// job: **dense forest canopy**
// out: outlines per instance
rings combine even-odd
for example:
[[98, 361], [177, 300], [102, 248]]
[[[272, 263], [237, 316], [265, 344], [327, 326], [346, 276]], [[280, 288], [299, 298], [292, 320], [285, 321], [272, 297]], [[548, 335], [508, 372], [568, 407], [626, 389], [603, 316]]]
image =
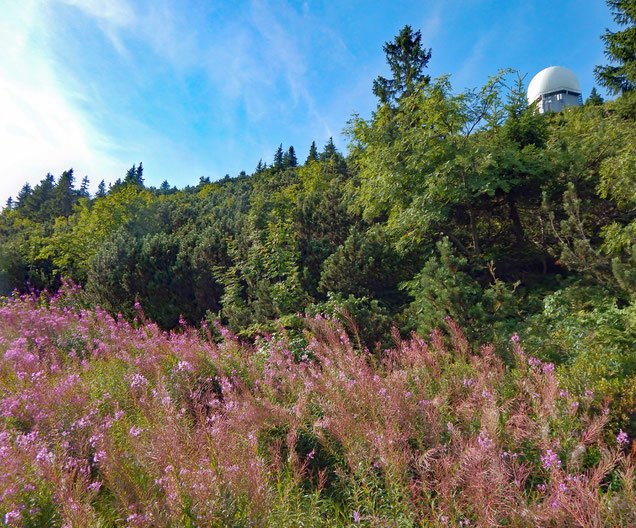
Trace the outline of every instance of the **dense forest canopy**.
[[351, 146], [345, 156], [330, 141], [320, 149], [313, 142], [307, 156], [281, 144], [269, 164], [260, 161], [255, 172], [212, 182], [208, 177], [179, 191], [165, 181], [159, 188], [146, 186], [141, 162], [107, 189], [102, 181], [95, 196], [89, 195], [87, 177], [78, 184], [71, 169], [56, 178], [49, 173], [36, 187], [25, 186], [0, 214], [0, 294], [58, 289], [66, 279], [82, 285], [86, 301], [132, 320], [140, 303], [147, 317], [166, 329], [217, 319], [242, 336], [300, 328], [296, 313], [327, 313], [356, 324], [362, 344], [372, 348], [388, 341], [392, 325], [403, 333], [429, 333], [450, 316], [478, 343], [491, 342], [501, 348], [518, 333], [538, 356], [568, 368], [571, 384], [593, 386], [609, 396], [621, 395], [622, 421], [633, 415], [636, 373], [636, 166], [634, 1], [609, 2], [623, 31], [603, 35], [611, 65], [597, 68], [598, 81], [619, 97], [605, 103], [595, 89], [584, 105], [553, 114], [538, 114], [526, 101], [523, 77], [515, 71], [496, 72], [482, 88], [456, 92], [449, 76], [432, 79], [424, 72], [435, 52], [423, 47], [421, 34], [407, 25], [384, 49], [393, 77], [378, 77], [372, 86], [379, 103], [371, 117], [352, 116], [346, 131]]

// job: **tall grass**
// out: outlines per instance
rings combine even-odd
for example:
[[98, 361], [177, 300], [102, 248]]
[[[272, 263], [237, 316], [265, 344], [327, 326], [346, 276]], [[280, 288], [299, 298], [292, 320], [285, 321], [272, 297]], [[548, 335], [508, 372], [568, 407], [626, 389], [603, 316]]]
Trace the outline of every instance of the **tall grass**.
[[608, 407], [589, 392], [574, 394], [561, 390], [552, 365], [527, 356], [515, 337], [510, 344], [515, 366], [506, 366], [488, 345], [476, 354], [453, 321], [446, 321], [446, 332], [402, 340], [396, 332], [394, 348], [379, 353], [358, 349], [338, 322], [320, 317], [305, 320], [307, 345], [303, 348], [264, 335], [252, 344], [244, 343], [221, 327], [218, 343], [211, 331], [184, 327], [177, 332], [164, 333], [142, 316], [132, 325], [97, 309], [87, 311], [76, 306], [72, 289], [48, 300], [25, 296], [8, 299], [0, 308], [0, 514], [7, 526], [35, 527], [368, 526], [516, 526], [632, 526], [636, 524], [635, 465], [625, 433], [605, 431]]

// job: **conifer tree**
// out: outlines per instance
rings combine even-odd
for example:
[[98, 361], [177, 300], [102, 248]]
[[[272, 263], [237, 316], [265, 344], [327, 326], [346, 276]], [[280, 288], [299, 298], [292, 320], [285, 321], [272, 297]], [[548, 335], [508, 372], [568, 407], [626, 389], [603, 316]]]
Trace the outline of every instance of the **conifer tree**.
[[318, 161], [319, 159], [318, 153], [315, 141], [312, 141], [310, 148], [309, 153], [305, 162], [306, 165], [312, 161]]
[[138, 168], [134, 164], [127, 172], [122, 185], [134, 185], [140, 187], [144, 187], [143, 180], [143, 166], [141, 161]]
[[73, 187], [75, 178], [74, 179], [73, 169], [71, 169], [62, 173], [54, 190], [53, 216], [69, 216], [72, 212], [73, 204], [75, 201], [75, 192]]
[[284, 161], [284, 157], [282, 148], [282, 144], [280, 144], [274, 156], [274, 167], [275, 169], [279, 169], [283, 168]]
[[322, 153], [320, 155], [320, 160], [323, 161], [329, 160], [337, 154], [337, 150], [333, 141], [333, 137], [330, 137], [324, 148]]
[[55, 215], [55, 206], [53, 197], [55, 186], [55, 179], [49, 172], [22, 202], [20, 208], [22, 214], [26, 217], [39, 221], [43, 220], [51, 215]]
[[96, 198], [101, 198], [105, 196], [106, 196], [106, 188], [104, 180], [101, 180], [98, 186], [96, 194]]
[[283, 164], [285, 168], [294, 167], [298, 165], [297, 159], [294, 148], [293, 146], [290, 146], [288, 150], [284, 155], [284, 157]]
[[90, 196], [90, 194], [88, 190], [89, 184], [89, 180], [88, 176], [84, 176], [82, 180], [81, 186], [79, 192], [80, 197], [84, 197], [85, 198]]
[[613, 32], [608, 29], [601, 37], [605, 44], [605, 56], [616, 65], [597, 66], [594, 71], [597, 81], [603, 86], [607, 88], [610, 93], [615, 94], [632, 91], [636, 86], [636, 0], [607, 0], [607, 4], [611, 9], [615, 22], [620, 26], [628, 26], [623, 31]]
[[16, 198], [17, 200], [17, 204], [18, 208], [24, 207], [28, 199], [31, 195], [33, 191], [29, 183], [27, 181], [24, 185], [19, 192]]
[[418, 29], [414, 34], [410, 25], [405, 25], [393, 42], [386, 42], [383, 48], [389, 66], [393, 75], [390, 79], [380, 76], [373, 82], [373, 92], [380, 100], [380, 104], [389, 104], [393, 102], [398, 102], [401, 98], [412, 94], [419, 83], [428, 83], [431, 78], [423, 73], [431, 57], [431, 51], [421, 47], [421, 33]]
[[585, 103], [586, 105], [597, 106], [595, 105], [600, 105], [604, 103], [604, 99], [602, 97], [598, 92], [595, 87], [593, 87], [591, 92]]

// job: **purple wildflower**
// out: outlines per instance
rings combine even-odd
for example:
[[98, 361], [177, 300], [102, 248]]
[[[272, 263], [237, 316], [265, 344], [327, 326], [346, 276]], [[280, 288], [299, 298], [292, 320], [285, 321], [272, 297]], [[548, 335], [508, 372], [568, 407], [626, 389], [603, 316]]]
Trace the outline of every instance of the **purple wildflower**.
[[621, 429], [619, 433], [616, 437], [616, 441], [619, 447], [621, 447], [629, 442], [629, 438], [627, 434]]
[[540, 457], [543, 467], [547, 469], [556, 468], [561, 467], [561, 462], [556, 453], [550, 449], [548, 449], [545, 454]]

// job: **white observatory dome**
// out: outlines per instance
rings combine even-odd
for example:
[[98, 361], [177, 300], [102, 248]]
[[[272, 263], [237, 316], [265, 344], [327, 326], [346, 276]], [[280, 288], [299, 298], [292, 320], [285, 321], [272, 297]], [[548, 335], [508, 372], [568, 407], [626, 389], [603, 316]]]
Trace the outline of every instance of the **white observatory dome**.
[[535, 102], [539, 97], [544, 95], [562, 91], [575, 93], [580, 96], [581, 90], [579, 81], [575, 73], [569, 69], [561, 66], [552, 66], [542, 70], [533, 77], [528, 87], [527, 96], [529, 103]]

